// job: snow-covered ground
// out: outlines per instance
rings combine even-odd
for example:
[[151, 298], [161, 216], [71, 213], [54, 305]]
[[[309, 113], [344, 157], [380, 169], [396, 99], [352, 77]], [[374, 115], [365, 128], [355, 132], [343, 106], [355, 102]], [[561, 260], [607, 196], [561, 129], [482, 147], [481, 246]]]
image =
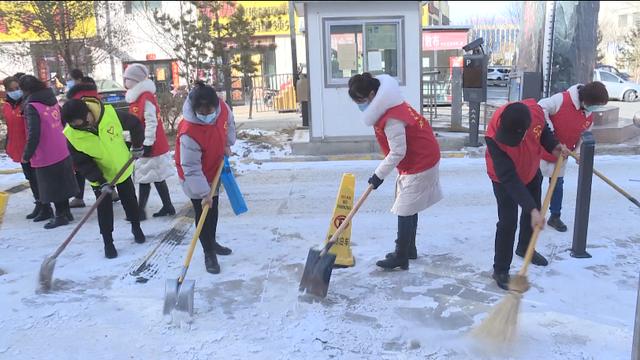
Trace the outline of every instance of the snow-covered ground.
[[[162, 316], [165, 278], [177, 278], [193, 226], [182, 243], [155, 256], [157, 272], [144, 284], [129, 275], [173, 226], [184, 228], [185, 218], [151, 219], [142, 224], [148, 236], [147, 244], [134, 244], [120, 204], [115, 204], [117, 260], [104, 259], [96, 218], [91, 219], [56, 262], [54, 292], [36, 295], [36, 278], [41, 262], [71, 232], [71, 226], [50, 230], [23, 219], [32, 206], [29, 190], [11, 196], [0, 234], [0, 279], [0, 359], [468, 359], [491, 358], [536, 359], [629, 359], [640, 261], [640, 210], [594, 177], [588, 249], [593, 259], [575, 259], [568, 256], [573, 234], [544, 230], [539, 241], [539, 250], [551, 260], [547, 268], [530, 268], [531, 289], [524, 295], [518, 341], [512, 346], [494, 351], [473, 341], [467, 334], [505, 294], [490, 280], [496, 208], [483, 159], [443, 159], [440, 175], [446, 198], [420, 216], [418, 235], [419, 258], [411, 263], [409, 271], [383, 272], [374, 263], [394, 246], [396, 219], [388, 212], [393, 200], [393, 180], [387, 180], [369, 199], [354, 220], [352, 240], [357, 263], [354, 268], [334, 270], [327, 298], [317, 302], [298, 295], [298, 284], [309, 247], [320, 244], [326, 233], [342, 173], [355, 173], [358, 193], [362, 192], [376, 161], [274, 163], [246, 166], [238, 180], [251, 211], [239, 217], [233, 215], [225, 198], [220, 204], [219, 241], [233, 249], [233, 255], [220, 258], [222, 274], [206, 274], [199, 244], [187, 277], [196, 280], [195, 315], [192, 324], [177, 324]], [[640, 178], [640, 157], [597, 157], [596, 167], [633, 194], [640, 197], [640, 183], [628, 180]], [[572, 230], [576, 188], [577, 165], [570, 163], [565, 182], [565, 220]], [[169, 180], [174, 201], [179, 209], [188, 205], [175, 177]], [[0, 176], [0, 191], [22, 182], [21, 174]], [[149, 213], [161, 207], [157, 195], [153, 191], [148, 208]], [[15, 167], [0, 157], [0, 169]], [[73, 210], [78, 220], [86, 209]], [[514, 271], [522, 262], [515, 258]]]

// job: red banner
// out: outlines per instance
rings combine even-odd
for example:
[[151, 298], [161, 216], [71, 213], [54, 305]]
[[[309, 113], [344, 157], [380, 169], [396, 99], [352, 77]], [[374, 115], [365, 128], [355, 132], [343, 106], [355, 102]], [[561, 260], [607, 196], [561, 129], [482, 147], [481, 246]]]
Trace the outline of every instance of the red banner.
[[460, 49], [468, 43], [468, 38], [467, 31], [431, 31], [425, 30], [422, 34], [422, 51], [447, 50]]

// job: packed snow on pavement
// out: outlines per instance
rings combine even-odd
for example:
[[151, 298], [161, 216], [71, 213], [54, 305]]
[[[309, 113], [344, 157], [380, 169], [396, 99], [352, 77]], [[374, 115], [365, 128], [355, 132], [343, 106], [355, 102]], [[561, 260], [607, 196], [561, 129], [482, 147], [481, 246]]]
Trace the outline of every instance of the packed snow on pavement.
[[[191, 323], [162, 316], [165, 279], [177, 277], [194, 227], [186, 210], [173, 219], [149, 219], [141, 224], [147, 235], [146, 244], [135, 244], [120, 204], [115, 205], [116, 229], [113, 236], [120, 256], [113, 260], [105, 260], [95, 215], [57, 260], [52, 293], [36, 294], [36, 279], [42, 259], [57, 248], [88, 208], [72, 210], [76, 219], [71, 225], [49, 230], [24, 219], [33, 204], [28, 189], [11, 195], [0, 233], [0, 313], [0, 359], [468, 359], [489, 358], [544, 359], [628, 359], [630, 355], [640, 259], [640, 211], [594, 176], [588, 247], [592, 259], [573, 259], [569, 254], [573, 234], [546, 229], [540, 236], [538, 250], [550, 260], [548, 268], [530, 267], [531, 288], [523, 297], [517, 342], [502, 349], [476, 342], [467, 334], [505, 294], [490, 277], [496, 216], [496, 207], [483, 159], [442, 159], [441, 180], [446, 199], [420, 214], [417, 243], [419, 256], [406, 271], [383, 272], [374, 263], [393, 249], [397, 220], [390, 212], [395, 186], [390, 178], [369, 198], [353, 222], [352, 247], [357, 266], [333, 271], [327, 299], [317, 301], [299, 294], [298, 285], [309, 248], [320, 245], [326, 234], [341, 177], [347, 171], [356, 175], [356, 197], [363, 191], [377, 161], [266, 163], [245, 168], [237, 180], [246, 197], [250, 212], [235, 217], [223, 193], [218, 235], [219, 242], [234, 249], [232, 256], [220, 257], [221, 275], [206, 274], [199, 243], [187, 277], [196, 280], [195, 313]], [[640, 158], [628, 156], [596, 157], [596, 167], [631, 193], [640, 196], [640, 183], [628, 180], [639, 177]], [[564, 219], [572, 230], [578, 168], [572, 161], [566, 171]], [[152, 257], [152, 269], [143, 281], [130, 274], [162, 239], [173, 237], [174, 245], [160, 247]], [[189, 209], [176, 177], [168, 180], [176, 207]], [[21, 174], [0, 175], [0, 191], [24, 182]], [[160, 200], [152, 193], [148, 212], [160, 207]], [[0, 169], [15, 168], [6, 157], [0, 157]], [[512, 272], [519, 268], [522, 259], [515, 257]], [[86, 194], [89, 204], [93, 202], [91, 191]]]

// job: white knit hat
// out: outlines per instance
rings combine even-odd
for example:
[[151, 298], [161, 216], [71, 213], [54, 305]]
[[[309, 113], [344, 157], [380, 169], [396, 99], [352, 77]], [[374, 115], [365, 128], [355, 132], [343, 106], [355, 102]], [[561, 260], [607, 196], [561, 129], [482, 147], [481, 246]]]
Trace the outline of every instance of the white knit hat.
[[146, 79], [149, 75], [149, 70], [145, 65], [138, 63], [135, 63], [128, 65], [124, 72], [123, 77], [125, 80], [128, 79], [132, 80], [137, 83], [141, 82]]

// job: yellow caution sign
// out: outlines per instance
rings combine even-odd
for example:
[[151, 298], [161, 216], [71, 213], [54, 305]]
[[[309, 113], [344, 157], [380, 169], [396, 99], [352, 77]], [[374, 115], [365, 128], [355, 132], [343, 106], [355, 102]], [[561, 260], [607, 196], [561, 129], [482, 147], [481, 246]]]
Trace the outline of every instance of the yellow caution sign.
[[[325, 242], [326, 244], [346, 218], [353, 207], [355, 188], [355, 176], [349, 173], [345, 173], [342, 178], [333, 214]], [[349, 224], [332, 247], [330, 252], [336, 255], [335, 265], [341, 267], [349, 267], [354, 266], [355, 262], [350, 245], [351, 232], [352, 224]]]
[[0, 225], [2, 224], [4, 215], [6, 210], [9, 197], [9, 194], [6, 192], [0, 191]]

